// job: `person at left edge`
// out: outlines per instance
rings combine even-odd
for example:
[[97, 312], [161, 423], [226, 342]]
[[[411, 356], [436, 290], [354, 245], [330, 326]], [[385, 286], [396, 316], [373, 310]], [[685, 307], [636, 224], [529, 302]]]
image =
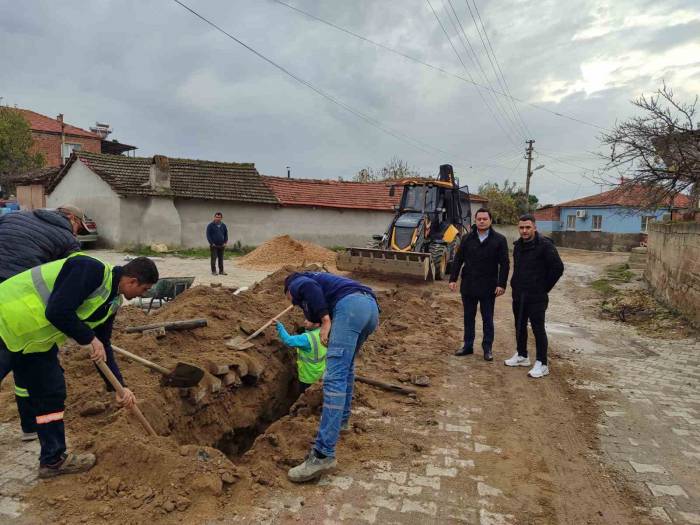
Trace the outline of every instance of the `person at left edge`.
[[[87, 471], [94, 465], [96, 457], [89, 453], [67, 453], [64, 423], [66, 388], [64, 373], [58, 358], [59, 347], [69, 337], [88, 350], [92, 361], [105, 361], [119, 381], [124, 384], [110, 345], [113, 322], [121, 302], [121, 296], [131, 299], [143, 295], [158, 279], [158, 271], [152, 260], [140, 256], [124, 266], [111, 266], [79, 251], [68, 257], [38, 266], [18, 274], [0, 284], [0, 353], [8, 353], [17, 386], [27, 392], [36, 421], [37, 432], [40, 444], [39, 477], [44, 478]], [[124, 395], [115, 399], [120, 406], [131, 407], [135, 402], [135, 395], [125, 387]]]

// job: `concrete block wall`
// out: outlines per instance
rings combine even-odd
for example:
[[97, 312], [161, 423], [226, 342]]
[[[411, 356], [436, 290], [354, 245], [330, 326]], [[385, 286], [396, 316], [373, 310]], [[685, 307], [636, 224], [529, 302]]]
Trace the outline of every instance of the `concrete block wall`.
[[654, 223], [649, 226], [647, 265], [644, 275], [656, 297], [687, 317], [695, 327], [700, 327], [700, 223], [672, 223], [668, 224]]

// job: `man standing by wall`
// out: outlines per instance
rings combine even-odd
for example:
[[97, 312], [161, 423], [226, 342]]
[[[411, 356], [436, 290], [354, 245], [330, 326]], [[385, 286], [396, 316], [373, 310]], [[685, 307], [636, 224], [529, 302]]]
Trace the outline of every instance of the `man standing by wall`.
[[[66, 257], [80, 249], [76, 236], [83, 224], [84, 214], [82, 210], [72, 205], [63, 205], [56, 211], [42, 209], [5, 214], [0, 219], [0, 283], [23, 271], [42, 264]], [[35, 419], [27, 396], [23, 389], [15, 386], [15, 397], [20, 417], [23, 441], [29, 441], [37, 438]], [[0, 382], [8, 375], [11, 369], [8, 353], [0, 353]]]
[[517, 348], [517, 352], [505, 362], [505, 366], [530, 366], [527, 349], [527, 324], [529, 319], [535, 337], [536, 347], [536, 361], [534, 367], [528, 373], [529, 377], [540, 378], [549, 374], [547, 355], [548, 341], [545, 329], [545, 314], [548, 304], [548, 294], [555, 285], [563, 273], [563, 264], [553, 243], [537, 232], [535, 218], [531, 215], [527, 214], [520, 217], [518, 226], [520, 237], [514, 244], [513, 258], [514, 262], [514, 270], [511, 282], [513, 301], [512, 305], [515, 323]]
[[454, 355], [461, 356], [473, 354], [473, 346], [475, 338], [475, 320], [477, 303], [480, 307], [483, 326], [482, 346], [485, 361], [493, 361], [492, 348], [494, 337], [493, 317], [496, 297], [503, 295], [506, 287], [509, 270], [507, 239], [492, 228], [492, 218], [489, 210], [482, 208], [475, 213], [475, 225], [470, 233], [462, 239], [453, 263], [449, 285], [450, 290], [456, 291], [458, 278], [461, 270], [461, 282], [460, 289], [464, 311], [464, 346]]
[[223, 216], [221, 212], [216, 212], [213, 221], [207, 226], [206, 233], [207, 239], [210, 246], [211, 260], [211, 267], [212, 275], [217, 275], [216, 268], [216, 264], [218, 260], [219, 275], [227, 275], [223, 266], [225, 247], [228, 241], [228, 233], [226, 225], [222, 221]]

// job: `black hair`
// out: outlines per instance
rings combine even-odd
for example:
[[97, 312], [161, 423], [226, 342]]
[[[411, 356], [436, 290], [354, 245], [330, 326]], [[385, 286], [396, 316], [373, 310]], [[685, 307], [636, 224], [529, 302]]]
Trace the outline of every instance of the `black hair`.
[[216, 212], [215, 212], [214, 216], [220, 216], [224, 217], [223, 216], [222, 212], [218, 211]]
[[476, 218], [476, 216], [480, 213], [487, 213], [489, 217], [489, 219], [493, 220], [492, 215], [489, 209], [482, 207], [483, 208], [479, 208], [475, 213], [474, 217]]
[[302, 275], [300, 272], [293, 272], [286, 277], [284, 283], [284, 293], [286, 294], [293, 280]]
[[534, 224], [536, 223], [536, 219], [535, 219], [534, 215], [527, 213], [528, 214], [524, 214], [519, 217], [519, 221], [530, 221]]
[[137, 257], [123, 266], [123, 274], [124, 276], [136, 278], [140, 284], [154, 284], [158, 281], [159, 277], [158, 269], [153, 261], [147, 257]]

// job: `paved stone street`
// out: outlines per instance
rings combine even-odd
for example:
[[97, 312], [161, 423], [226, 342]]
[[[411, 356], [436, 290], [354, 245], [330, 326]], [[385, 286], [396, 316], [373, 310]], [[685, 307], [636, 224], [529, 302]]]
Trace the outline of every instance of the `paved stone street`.
[[[604, 399], [596, 401], [603, 406], [604, 419], [599, 426], [602, 449], [605, 458], [643, 498], [645, 512], [659, 523], [700, 524], [700, 345], [697, 340], [668, 340], [645, 337], [632, 327], [619, 323], [582, 316], [581, 305], [571, 301], [571, 295], [556, 295], [551, 310], [549, 331], [563, 357], [569, 358], [579, 365], [597, 372], [598, 379], [576, 385]], [[566, 279], [584, 286], [590, 273], [590, 265], [567, 264]]]
[[19, 439], [21, 433], [18, 421], [8, 423], [0, 423], [0, 523], [8, 523], [21, 515], [23, 508], [21, 495], [38, 482], [37, 477], [37, 468], [39, 448], [38, 441], [23, 442]]

